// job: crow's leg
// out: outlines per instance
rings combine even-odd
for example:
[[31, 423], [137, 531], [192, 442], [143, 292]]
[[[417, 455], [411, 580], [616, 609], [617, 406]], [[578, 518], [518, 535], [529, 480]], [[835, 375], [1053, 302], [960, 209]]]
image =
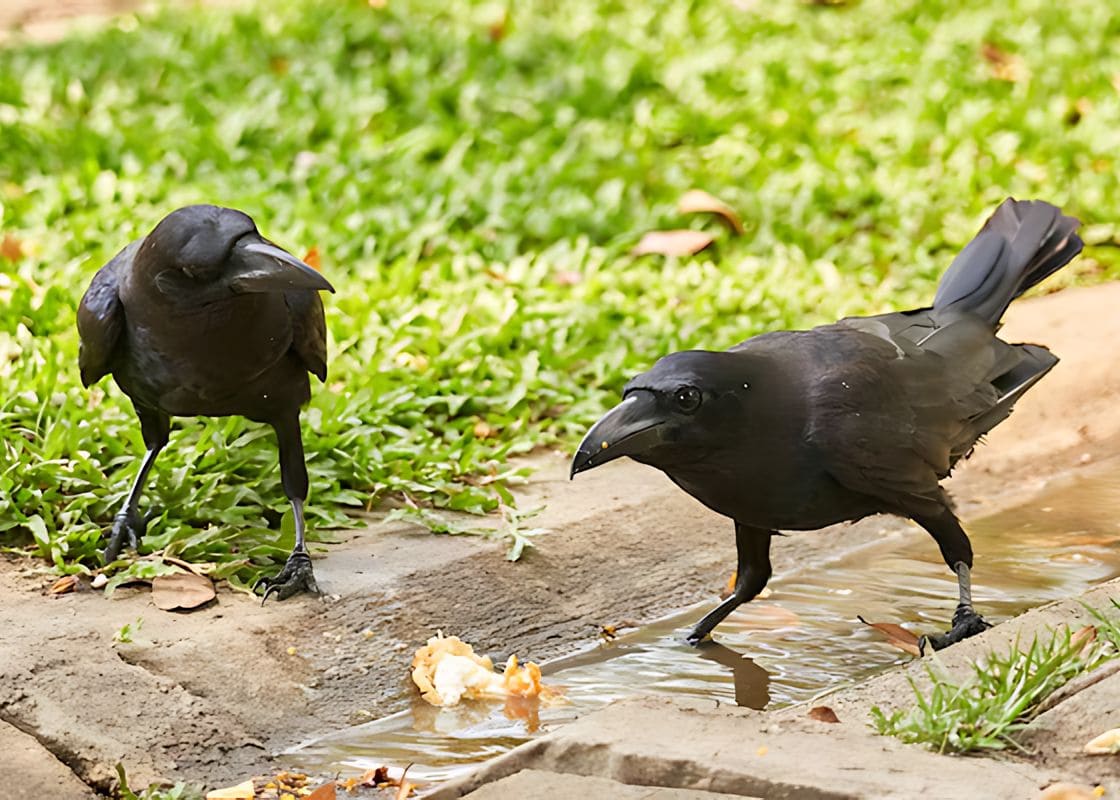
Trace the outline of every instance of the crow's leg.
[[301, 591], [321, 593], [314, 577], [310, 556], [305, 543], [305, 527], [303, 504], [307, 497], [309, 482], [304, 456], [298, 412], [273, 424], [279, 445], [281, 477], [285, 493], [291, 503], [295, 525], [295, 545], [285, 565], [279, 574], [271, 578], [261, 577], [254, 586], [254, 590], [261, 586], [265, 588], [262, 603], [274, 594], [281, 601]]
[[142, 435], [146, 448], [146, 452], [125, 502], [115, 517], [107, 546], [103, 553], [104, 563], [108, 564], [116, 560], [124, 547], [136, 548], [146, 531], [147, 518], [139, 514], [139, 502], [148, 476], [157, 456], [168, 441], [170, 426], [170, 418], [158, 410], [136, 407], [136, 412], [140, 420]]
[[952, 627], [946, 634], [922, 636], [919, 647], [924, 651], [927, 644], [935, 650], [941, 649], [985, 630], [992, 626], [976, 613], [972, 606], [971, 585], [971, 571], [973, 556], [971, 545], [967, 535], [950, 509], [946, 508], [937, 517], [914, 517], [915, 521], [928, 531], [938, 544], [946, 564], [958, 575], [959, 602], [953, 616]]
[[771, 566], [769, 556], [770, 541], [773, 531], [747, 526], [736, 521], [736, 542], [738, 559], [736, 580], [733, 593], [699, 621], [689, 634], [686, 641], [696, 647], [710, 634], [712, 630], [740, 605], [753, 599], [765, 586], [771, 575]]

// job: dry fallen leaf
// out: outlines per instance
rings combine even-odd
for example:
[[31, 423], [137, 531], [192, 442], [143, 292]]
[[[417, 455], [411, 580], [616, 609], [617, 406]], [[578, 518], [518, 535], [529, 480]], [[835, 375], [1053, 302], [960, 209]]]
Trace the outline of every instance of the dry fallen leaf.
[[74, 575], [67, 575], [56, 580], [49, 588], [49, 594], [56, 595], [67, 593], [73, 591], [77, 584], [77, 577]]
[[992, 42], [984, 42], [981, 46], [981, 55], [988, 64], [993, 77], [1000, 80], [1011, 82], [1021, 81], [1028, 73], [1022, 59], [1018, 56], [1007, 52]]
[[305, 800], [336, 800], [337, 796], [336, 783], [332, 781], [317, 788], [312, 792], [306, 796]]
[[[733, 594], [738, 574], [737, 570], [732, 572], [728, 580], [725, 585], [724, 590], [720, 592], [719, 599], [726, 599]], [[767, 599], [774, 593], [769, 587], [765, 587], [752, 599]]]
[[508, 14], [508, 10], [503, 9], [501, 16], [488, 26], [488, 33], [489, 37], [492, 42], [499, 42], [506, 37], [508, 30], [508, 25], [509, 21]]
[[913, 633], [899, 625], [892, 623], [872, 623], [859, 616], [859, 621], [877, 630], [887, 636], [887, 644], [914, 656], [921, 656], [921, 651], [919, 647], [919, 638]]
[[192, 573], [174, 573], [174, 574], [155, 577], [152, 582], [152, 601], [161, 610], [194, 609], [214, 599], [216, 595], [213, 584], [209, 578]]
[[214, 790], [210, 792], [206, 795], [206, 800], [253, 800], [255, 793], [253, 780], [248, 780], [238, 785]]
[[679, 213], [714, 213], [723, 218], [737, 235], [743, 235], [744, 229], [742, 222], [737, 212], [718, 198], [703, 190], [694, 189], [688, 191], [679, 199], [677, 209]]
[[1084, 656], [1091, 647], [1097, 638], [1097, 630], [1095, 626], [1089, 625], [1080, 629], [1072, 635], [1070, 641], [1071, 647], [1078, 647], [1078, 654]]
[[11, 235], [5, 235], [0, 242], [0, 255], [10, 261], [15, 262], [20, 260], [23, 255], [23, 249], [21, 240]]
[[1115, 728], [1105, 732], [1088, 742], [1084, 747], [1084, 752], [1093, 755], [1107, 755], [1120, 753], [1120, 728]]
[[812, 719], [828, 723], [839, 723], [840, 721], [836, 714], [830, 707], [824, 706], [817, 706], [809, 709], [808, 716]]
[[317, 271], [321, 272], [322, 267], [321, 262], [321, 258], [319, 250], [317, 246], [312, 246], [305, 255], [302, 260], [309, 266], [310, 266]]
[[635, 256], [654, 254], [672, 256], [682, 256], [695, 254], [706, 248], [714, 241], [714, 237], [709, 233], [688, 229], [676, 229], [674, 230], [647, 232], [630, 252]]
[[1046, 787], [1038, 796], [1038, 800], [1094, 800], [1103, 796], [1103, 791], [1099, 791], [1100, 787], [1096, 788], [1080, 784], [1064, 782], [1058, 782]]
[[412, 792], [414, 785], [406, 780], [406, 775], [412, 765], [411, 763], [406, 766], [399, 780], [398, 789], [394, 800], [406, 800]]

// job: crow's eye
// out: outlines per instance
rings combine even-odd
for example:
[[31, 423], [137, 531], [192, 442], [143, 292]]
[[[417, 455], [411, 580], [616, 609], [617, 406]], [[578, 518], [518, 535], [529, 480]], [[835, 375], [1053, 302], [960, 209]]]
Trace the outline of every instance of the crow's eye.
[[684, 387], [677, 390], [674, 396], [675, 403], [680, 411], [687, 413], [692, 413], [700, 406], [702, 398], [701, 392], [696, 387]]

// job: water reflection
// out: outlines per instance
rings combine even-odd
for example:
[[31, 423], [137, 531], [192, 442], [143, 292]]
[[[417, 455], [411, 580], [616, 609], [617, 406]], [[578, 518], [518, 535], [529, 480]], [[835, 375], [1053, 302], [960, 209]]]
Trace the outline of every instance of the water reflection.
[[770, 701], [769, 687], [770, 683], [770, 674], [749, 657], [735, 651], [716, 641], [709, 641], [702, 644], [695, 652], [701, 657], [720, 664], [729, 669], [733, 681], [735, 703], [739, 706], [759, 710], [765, 709]]
[[[856, 621], [856, 617], [904, 623], [920, 632], [945, 630], [956, 603], [956, 583], [929, 536], [916, 527], [887, 535], [874, 545], [798, 572], [782, 574], [771, 582], [772, 597], [737, 609], [716, 631], [717, 640], [697, 650], [683, 644], [683, 635], [716, 600], [619, 637], [612, 643], [545, 665], [549, 684], [563, 686], [570, 704], [558, 706], [469, 704], [441, 710], [418, 700], [408, 711], [330, 735], [300, 748], [284, 757], [292, 766], [324, 772], [358, 772], [384, 764], [415, 764], [409, 774], [426, 781], [439, 781], [616, 699], [641, 694], [676, 695], [727, 702], [758, 709], [809, 699], [822, 690], [866, 678], [908, 658], [884, 645], [881, 636]], [[1120, 574], [1120, 460], [1074, 482], [1049, 490], [1031, 504], [967, 524], [976, 552], [973, 589], [976, 606], [990, 621], [999, 622], [1040, 603], [1069, 596]], [[782, 540], [779, 546], [794, 547], [805, 532]]]

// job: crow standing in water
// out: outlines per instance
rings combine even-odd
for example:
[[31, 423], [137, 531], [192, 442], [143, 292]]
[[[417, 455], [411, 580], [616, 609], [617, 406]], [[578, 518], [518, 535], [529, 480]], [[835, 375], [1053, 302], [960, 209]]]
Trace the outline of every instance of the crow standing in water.
[[294, 511], [296, 544], [283, 570], [275, 578], [263, 579], [265, 599], [274, 592], [282, 600], [302, 590], [318, 591], [304, 537], [303, 503], [309, 489], [299, 424], [300, 407], [310, 399], [309, 372], [326, 380], [326, 329], [320, 290], [334, 291], [329, 282], [311, 267], [261, 236], [250, 216], [235, 210], [207, 205], [180, 208], [163, 219], [147, 236], [128, 245], [96, 273], [78, 308], [77, 321], [81, 341], [79, 361], [82, 382], [87, 387], [109, 373], [134, 404], [147, 450], [125, 504], [116, 516], [104, 557], [107, 563], [115, 559], [124, 545], [135, 547], [146, 530], [146, 519], [138, 511], [142, 488], [157, 455], [168, 442], [171, 416], [242, 416], [272, 425], [277, 435], [282, 483]]
[[933, 537], [959, 582], [959, 601], [949, 633], [926, 638], [935, 649], [946, 646], [990, 627], [971, 607], [972, 547], [939, 483], [985, 434], [1007, 417], [1017, 399], [1051, 369], [1058, 359], [1042, 346], [1006, 343], [995, 336], [1009, 302], [1069, 262], [1082, 248], [1077, 221], [1046, 202], [1005, 200], [944, 274], [931, 307], [864, 318], [849, 318], [807, 331], [782, 331], [756, 336], [724, 352], [688, 351], [669, 354], [625, 386], [623, 400], [590, 429], [573, 460], [572, 475], [624, 456], [658, 468], [694, 498], [735, 521], [738, 570], [734, 593], [693, 627], [688, 642], [698, 645], [729, 613], [758, 594], [770, 578], [769, 542], [779, 529], [814, 529], [883, 512], [913, 519]]

